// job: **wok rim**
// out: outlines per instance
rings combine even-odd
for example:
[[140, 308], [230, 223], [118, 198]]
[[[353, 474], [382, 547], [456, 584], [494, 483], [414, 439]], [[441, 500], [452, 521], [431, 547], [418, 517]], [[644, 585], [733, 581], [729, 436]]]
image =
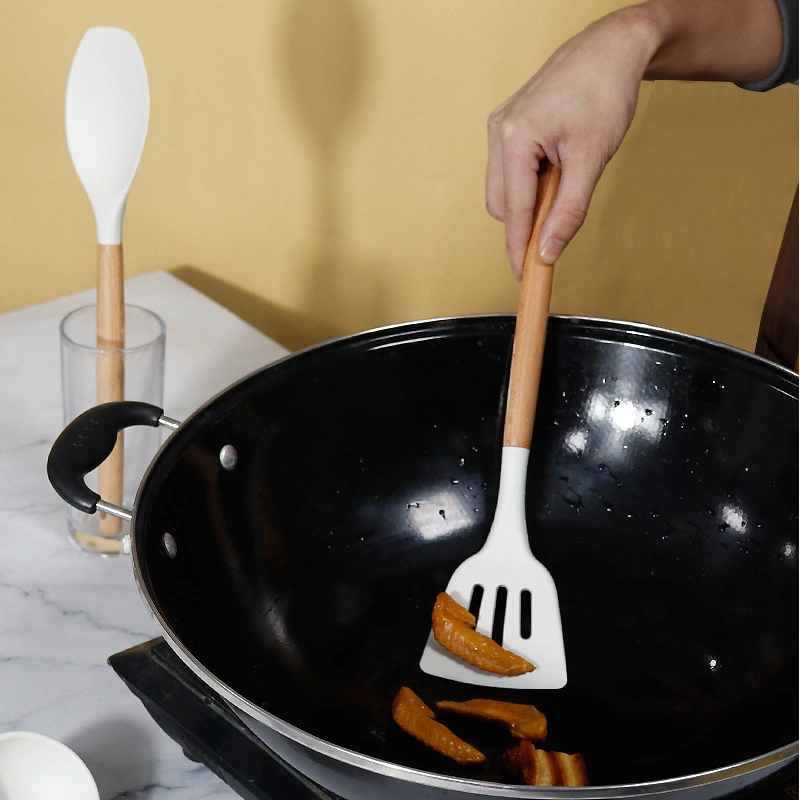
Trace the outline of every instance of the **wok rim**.
[[[144, 584], [140, 552], [138, 511], [143, 490], [147, 487], [153, 469], [165, 451], [175, 445], [173, 433], [162, 445], [147, 468], [136, 494], [131, 521], [131, 551], [135, 583], [141, 596], [161, 630], [162, 635], [176, 655], [210, 688], [239, 710], [292, 742], [333, 760], [382, 776], [420, 785], [481, 796], [490, 791], [499, 797], [582, 800], [645, 796], [709, 786], [722, 781], [749, 774], [773, 765], [778, 769], [800, 753], [800, 740], [795, 740], [775, 749], [722, 767], [670, 778], [632, 783], [593, 785], [586, 787], [534, 787], [451, 776], [408, 767], [356, 752], [313, 735], [285, 721], [253, 703], [219, 679], [197, 660], [173, 631]], [[390, 324], [320, 342], [284, 356], [248, 374], [208, 399], [182, 422], [176, 434], [193, 423], [220, 399], [260, 373], [325, 349], [331, 349], [375, 337], [472, 322], [508, 322], [516, 318], [512, 312], [445, 316]], [[712, 348], [772, 370], [793, 386], [792, 396], [797, 400], [800, 376], [792, 370], [741, 348], [707, 338], [645, 323], [588, 316], [550, 314], [549, 318], [561, 326], [570, 324], [594, 326], [610, 331], [632, 333]], [[628, 342], [627, 346], [644, 348], [643, 342]]]
[[[477, 322], [508, 322], [516, 319], [516, 314], [511, 312], [443, 316], [393, 323], [368, 329], [310, 345], [295, 352], [291, 352], [243, 376], [225, 388], [211, 396], [181, 422], [181, 429], [191, 423], [210, 406], [232, 390], [264, 371], [279, 367], [302, 356], [307, 357], [319, 351], [349, 344], [357, 344], [360, 340], [434, 326], [439, 327]], [[708, 346], [730, 355], [775, 371], [784, 379], [793, 384], [794, 391], [792, 396], [798, 397], [800, 375], [787, 367], [739, 347], [708, 338], [646, 323], [600, 317], [569, 314], [550, 314], [548, 319], [559, 325], [594, 325], [610, 331], [622, 331], [657, 337], [663, 340], [671, 339], [703, 346]], [[135, 499], [135, 509], [142, 488], [146, 483], [150, 471], [149, 466], [144, 475]], [[151, 466], [156, 462], [169, 441], [163, 443], [151, 462]], [[631, 342], [627, 346], [643, 348], [643, 344]]]

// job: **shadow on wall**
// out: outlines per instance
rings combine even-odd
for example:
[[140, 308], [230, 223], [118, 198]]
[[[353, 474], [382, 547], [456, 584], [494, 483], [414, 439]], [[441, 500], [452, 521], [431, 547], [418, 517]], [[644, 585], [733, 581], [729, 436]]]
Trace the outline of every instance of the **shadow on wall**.
[[313, 165], [311, 186], [313, 215], [308, 219], [298, 218], [297, 225], [309, 225], [310, 250], [297, 267], [306, 278], [293, 309], [285, 308], [189, 264], [170, 269], [172, 274], [218, 302], [257, 329], [292, 351], [347, 334], [386, 323], [385, 284], [381, 277], [391, 266], [367, 260], [347, 251], [341, 205], [341, 150], [360, 103], [364, 80], [365, 42], [363, 29], [350, 0], [291, 0], [282, 29], [281, 76], [287, 104], [301, 125]]
[[346, 249], [346, 220], [342, 215], [341, 191], [342, 179], [342, 147], [358, 109], [363, 92], [366, 43], [363, 29], [353, 4], [347, 0], [292, 0], [284, 26], [282, 64], [287, 101], [299, 121], [306, 136], [314, 168], [312, 186], [315, 214], [310, 220], [312, 248], [300, 266], [308, 280], [298, 306], [312, 318], [342, 334], [377, 326], [384, 323], [386, 286], [381, 277], [390, 267], [375, 260], [366, 261]]
[[265, 300], [261, 297], [190, 265], [185, 265], [168, 270], [173, 275], [217, 302], [255, 328], [291, 351], [296, 351], [308, 346], [341, 336], [341, 331], [334, 326], [312, 319], [301, 313], [291, 311]]

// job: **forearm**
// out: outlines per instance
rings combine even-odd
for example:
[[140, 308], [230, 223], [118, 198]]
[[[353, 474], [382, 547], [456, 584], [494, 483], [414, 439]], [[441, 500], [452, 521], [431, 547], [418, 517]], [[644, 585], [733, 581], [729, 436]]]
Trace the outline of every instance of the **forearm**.
[[783, 44], [781, 17], [775, 0], [648, 0], [650, 1], [623, 11], [643, 17], [654, 29], [658, 44], [643, 75], [644, 79], [713, 80], [743, 82], [759, 80], [771, 74], [780, 61]]

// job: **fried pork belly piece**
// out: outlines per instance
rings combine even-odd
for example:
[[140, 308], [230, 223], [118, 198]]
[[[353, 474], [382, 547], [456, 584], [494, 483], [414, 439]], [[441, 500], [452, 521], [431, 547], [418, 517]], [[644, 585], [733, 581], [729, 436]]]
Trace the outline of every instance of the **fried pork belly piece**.
[[503, 723], [514, 738], [527, 739], [540, 742], [545, 740], [547, 736], [547, 720], [544, 714], [531, 705], [486, 699], [474, 699], [462, 702], [452, 701], [440, 701], [436, 703], [437, 708], [454, 712], [475, 718]]
[[504, 676], [514, 676], [524, 674], [535, 669], [534, 665], [521, 657], [503, 648], [487, 636], [473, 629], [477, 621], [473, 615], [446, 593], [442, 592], [438, 596], [432, 614], [432, 628], [435, 639], [440, 645], [460, 658], [481, 669]]
[[477, 621], [475, 616], [467, 609], [462, 606], [449, 595], [445, 592], [441, 592], [437, 597], [436, 603], [441, 613], [465, 624], [469, 627], [474, 629]]
[[427, 746], [461, 764], [482, 763], [486, 757], [478, 750], [456, 736], [445, 726], [435, 720], [434, 712], [409, 688], [404, 686], [400, 688], [393, 702], [392, 715], [395, 722], [406, 732]]
[[506, 751], [503, 756], [503, 764], [511, 775], [522, 780], [527, 786], [554, 786], [577, 787], [589, 785], [584, 759], [580, 753], [568, 754], [537, 749], [528, 739], [522, 739], [517, 746]]

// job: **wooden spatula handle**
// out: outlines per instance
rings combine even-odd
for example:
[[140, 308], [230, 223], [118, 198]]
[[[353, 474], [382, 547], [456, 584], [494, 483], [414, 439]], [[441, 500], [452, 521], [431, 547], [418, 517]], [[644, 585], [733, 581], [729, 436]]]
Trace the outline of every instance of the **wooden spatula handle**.
[[552, 207], [559, 184], [561, 169], [544, 161], [540, 165], [532, 233], [524, 260], [522, 283], [518, 307], [508, 390], [503, 445], [530, 448], [541, 373], [552, 286], [554, 267], [543, 262], [540, 255], [539, 236], [542, 224]]
[[[97, 332], [97, 347], [105, 352], [98, 353], [97, 372], [97, 404], [124, 399], [124, 363], [121, 351], [124, 346], [124, 301], [122, 245], [100, 245], [98, 249]], [[98, 480], [100, 496], [106, 501], [116, 505], [122, 505], [123, 487], [123, 434], [119, 433], [114, 451], [98, 468]], [[121, 528], [120, 520], [101, 513], [100, 529], [103, 534], [116, 534]]]

